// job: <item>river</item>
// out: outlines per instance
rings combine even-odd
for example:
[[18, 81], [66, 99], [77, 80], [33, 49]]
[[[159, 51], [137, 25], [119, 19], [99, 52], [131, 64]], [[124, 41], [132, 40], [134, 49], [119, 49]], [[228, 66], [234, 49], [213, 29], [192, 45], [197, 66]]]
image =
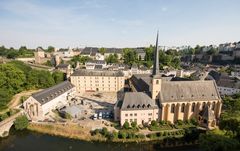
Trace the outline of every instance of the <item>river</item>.
[[157, 150], [166, 151], [201, 151], [196, 147], [189, 147], [177, 148], [165, 149], [161, 149], [154, 143], [119, 143], [106, 143], [92, 142], [88, 142], [65, 138], [53, 136], [27, 131], [24, 131], [20, 132], [11, 132], [11, 133], [7, 138], [1, 139], [0, 140], [0, 151], [159, 151]]

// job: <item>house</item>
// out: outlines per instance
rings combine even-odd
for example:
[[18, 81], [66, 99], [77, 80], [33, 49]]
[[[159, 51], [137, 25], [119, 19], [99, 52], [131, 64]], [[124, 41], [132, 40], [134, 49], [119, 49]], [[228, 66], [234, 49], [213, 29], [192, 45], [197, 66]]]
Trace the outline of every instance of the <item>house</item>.
[[27, 114], [31, 120], [36, 121], [40, 121], [44, 120], [46, 115], [53, 110], [61, 108], [67, 105], [70, 98], [75, 94], [76, 90], [75, 86], [68, 81], [65, 81], [52, 87], [46, 89], [42, 91], [35, 93], [26, 100], [23, 104], [24, 109]]
[[70, 64], [60, 64], [56, 66], [56, 70], [63, 72], [65, 74], [66, 78], [69, 78], [73, 71], [73, 69], [72, 69]]
[[216, 81], [218, 92], [219, 90], [220, 95], [233, 95], [239, 93], [240, 93], [240, 80], [234, 77], [230, 77], [227, 73], [219, 73], [216, 71], [210, 71], [209, 74], [208, 79], [214, 79]]
[[86, 47], [81, 51], [80, 55], [83, 56], [87, 56], [93, 59], [95, 59], [97, 52], [99, 52], [99, 49], [96, 47]]
[[104, 58], [106, 58], [111, 54], [112, 55], [117, 54], [119, 60], [120, 59], [122, 58], [123, 50], [119, 48], [104, 48], [106, 49], [104, 54]]
[[97, 68], [95, 67], [100, 68], [101, 65], [101, 69], [104, 68], [108, 67], [107, 66], [107, 65], [106, 61], [102, 60], [89, 60], [91, 61], [87, 61], [85, 64], [85, 68], [88, 69], [93, 69]]
[[145, 58], [146, 52], [143, 50], [146, 48], [142, 47], [139, 47], [141, 48], [136, 48], [135, 50], [137, 54], [139, 60], [144, 60]]

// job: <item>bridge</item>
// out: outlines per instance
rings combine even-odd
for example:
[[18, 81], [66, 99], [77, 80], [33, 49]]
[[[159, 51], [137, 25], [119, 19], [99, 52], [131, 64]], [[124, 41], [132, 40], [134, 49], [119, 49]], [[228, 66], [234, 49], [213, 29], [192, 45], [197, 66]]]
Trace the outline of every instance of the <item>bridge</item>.
[[8, 136], [10, 129], [13, 125], [15, 120], [18, 116], [25, 114], [23, 113], [25, 112], [21, 111], [8, 118], [0, 122], [0, 137], [3, 137]]

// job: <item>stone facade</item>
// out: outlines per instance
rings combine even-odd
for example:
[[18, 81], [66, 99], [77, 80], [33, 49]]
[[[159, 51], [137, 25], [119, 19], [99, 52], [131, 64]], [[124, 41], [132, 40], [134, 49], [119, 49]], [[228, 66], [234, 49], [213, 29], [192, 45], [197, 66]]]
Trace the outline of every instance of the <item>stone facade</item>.
[[119, 71], [109, 71], [105, 70], [99, 71], [94, 70], [92, 71], [87, 71], [87, 70], [78, 74], [77, 72], [73, 73], [70, 78], [71, 78], [71, 80], [72, 84], [76, 86], [77, 92], [84, 92], [88, 91], [89, 92], [93, 91], [104, 92], [116, 92], [123, 91], [124, 89], [124, 82], [125, 80], [123, 72], [122, 74], [118, 74], [117, 72]]

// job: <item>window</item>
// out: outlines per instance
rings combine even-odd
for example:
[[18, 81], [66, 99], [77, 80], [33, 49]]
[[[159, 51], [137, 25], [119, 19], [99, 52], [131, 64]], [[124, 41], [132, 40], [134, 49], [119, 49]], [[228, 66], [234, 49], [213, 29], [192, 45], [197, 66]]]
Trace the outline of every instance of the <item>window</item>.
[[137, 122], [137, 119], [134, 119], [134, 122]]
[[130, 118], [130, 122], [133, 122], [132, 118], [131, 120]]
[[125, 122], [128, 122], [128, 119], [125, 119]]
[[184, 112], [185, 108], [185, 104], [183, 103], [181, 107], [181, 112]]
[[216, 109], [215, 108], [215, 102], [213, 102], [212, 105], [212, 110]]
[[128, 117], [128, 114], [125, 114], [126, 117]]
[[174, 112], [175, 108], [175, 104], [172, 104], [171, 107], [171, 113], [174, 113], [175, 111]]
[[159, 80], [156, 80], [156, 84], [159, 84]]
[[195, 110], [195, 103], [193, 103], [191, 109], [192, 112], [196, 111]]
[[148, 116], [152, 116], [152, 113], [148, 113]]
[[149, 118], [149, 121], [151, 121], [151, 118]]
[[133, 116], [132, 112], [130, 115], [131, 116]]
[[134, 116], [137, 116], [137, 113], [134, 113]]
[[206, 105], [205, 101], [204, 103], [203, 101], [202, 109], [204, 109]]

